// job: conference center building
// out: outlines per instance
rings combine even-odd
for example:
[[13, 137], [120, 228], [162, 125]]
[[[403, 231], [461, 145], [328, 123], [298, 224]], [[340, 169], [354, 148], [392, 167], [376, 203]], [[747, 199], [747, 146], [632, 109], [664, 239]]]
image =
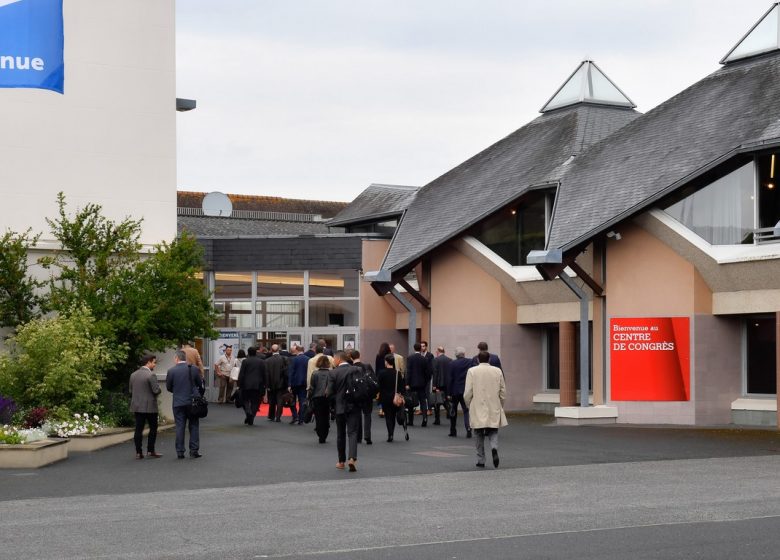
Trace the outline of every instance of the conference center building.
[[378, 341], [404, 331], [408, 341], [423, 339], [448, 351], [463, 345], [471, 356], [481, 340], [500, 356], [507, 385], [507, 410], [549, 410], [562, 423], [607, 422], [700, 425], [747, 424], [777, 426], [778, 320], [780, 309], [780, 64], [780, 8], [775, 4], [720, 62], [722, 67], [647, 113], [637, 113], [633, 102], [592, 60], [583, 61], [543, 107], [539, 117], [421, 188], [404, 212], [394, 237], [362, 264], [373, 291], [365, 291], [363, 304], [373, 307], [361, 325], [362, 341]]

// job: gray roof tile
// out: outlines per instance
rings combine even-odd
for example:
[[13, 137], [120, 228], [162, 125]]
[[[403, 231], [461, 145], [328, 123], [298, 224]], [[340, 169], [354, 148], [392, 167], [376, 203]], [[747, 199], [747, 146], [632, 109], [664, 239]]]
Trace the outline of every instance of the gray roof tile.
[[372, 184], [342, 210], [329, 222], [330, 226], [351, 224], [376, 220], [385, 217], [400, 215], [407, 206], [412, 202], [419, 187], [379, 184]]
[[559, 189], [548, 247], [568, 249], [583, 243], [616, 221], [640, 211], [668, 192], [744, 144], [780, 137], [780, 55], [775, 54], [725, 66], [627, 125], [574, 160], [567, 168]]
[[298, 222], [275, 220], [267, 220], [236, 218], [196, 216], [181, 216], [177, 217], [178, 231], [186, 230], [196, 237], [220, 237], [298, 235], [311, 234], [329, 234], [328, 226], [322, 222]]
[[624, 126], [640, 114], [633, 110], [585, 104], [581, 104], [544, 114], [430, 183], [421, 189], [407, 209], [386, 256], [383, 267], [395, 270], [402, 268], [465, 230], [476, 222], [523, 194], [528, 188], [549, 181], [558, 179], [563, 170], [562, 164], [590, 145]]

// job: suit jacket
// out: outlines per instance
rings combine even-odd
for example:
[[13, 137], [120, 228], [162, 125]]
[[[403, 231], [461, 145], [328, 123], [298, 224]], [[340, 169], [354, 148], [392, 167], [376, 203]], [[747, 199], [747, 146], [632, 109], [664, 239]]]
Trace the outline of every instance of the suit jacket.
[[257, 356], [248, 356], [243, 361], [239, 370], [238, 387], [243, 390], [256, 390], [264, 393], [266, 389], [266, 373], [264, 360]]
[[447, 380], [451, 364], [453, 360], [444, 354], [442, 354], [434, 358], [432, 368], [432, 386], [446, 392], [447, 384]]
[[462, 358], [457, 358], [450, 363], [449, 374], [447, 378], [447, 395], [462, 395], [465, 390], [465, 383], [468, 370], [473, 367], [472, 360], [464, 357]]
[[288, 386], [293, 387], [306, 386], [308, 365], [309, 357], [302, 353], [292, 358], [289, 364], [288, 373]]
[[420, 389], [425, 387], [431, 379], [431, 373], [428, 360], [421, 353], [414, 353], [408, 357], [406, 365], [407, 370], [406, 380], [406, 384], [415, 389]]
[[161, 391], [157, 378], [151, 370], [145, 367], [144, 366], [132, 373], [129, 380], [129, 389], [131, 396], [130, 410], [135, 413], [158, 413], [157, 396]]
[[468, 369], [464, 395], [464, 400], [469, 410], [469, 424], [472, 429], [487, 428], [500, 428], [508, 424], [503, 408], [506, 396], [506, 388], [502, 371], [497, 367], [483, 363]]
[[327, 391], [327, 396], [334, 400], [336, 414], [344, 414], [347, 412], [346, 391], [346, 383], [349, 373], [356, 369], [355, 367], [347, 364], [342, 364], [330, 371], [330, 374]]
[[186, 363], [179, 363], [167, 371], [166, 384], [167, 390], [173, 394], [172, 401], [172, 407], [186, 406], [190, 405], [192, 401], [192, 397], [200, 395], [199, 389], [203, 386], [203, 380], [197, 367], [191, 365]]
[[266, 384], [269, 391], [277, 391], [288, 388], [288, 375], [287, 373], [288, 363], [287, 359], [279, 354], [273, 354], [265, 360], [266, 380]]
[[393, 398], [396, 392], [396, 386], [399, 393], [403, 393], [403, 381], [399, 373], [394, 369], [383, 368], [377, 372], [379, 387], [379, 401], [385, 406], [392, 403]]
[[[488, 364], [495, 367], [502, 369], [501, 362], [499, 358], [496, 354], [490, 353], [489, 358]], [[479, 365], [478, 356], [474, 356], [472, 360], [472, 365], [475, 366]]]

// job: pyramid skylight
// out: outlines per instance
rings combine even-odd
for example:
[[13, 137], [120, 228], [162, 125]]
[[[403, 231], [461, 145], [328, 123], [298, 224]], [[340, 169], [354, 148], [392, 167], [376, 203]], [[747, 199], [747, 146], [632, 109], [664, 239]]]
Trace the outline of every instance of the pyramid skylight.
[[555, 109], [581, 103], [586, 103], [633, 108], [637, 107], [601, 70], [593, 61], [584, 60], [539, 112], [543, 113]]
[[775, 2], [772, 6], [762, 17], [735, 46], [727, 54], [720, 62], [723, 64], [765, 53], [780, 49], [780, 9], [779, 2]]

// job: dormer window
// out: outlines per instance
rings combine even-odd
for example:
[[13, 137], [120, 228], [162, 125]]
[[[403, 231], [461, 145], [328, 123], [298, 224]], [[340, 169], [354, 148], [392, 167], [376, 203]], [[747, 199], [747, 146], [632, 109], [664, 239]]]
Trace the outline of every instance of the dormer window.
[[522, 266], [527, 265], [526, 258], [530, 251], [544, 249], [554, 198], [554, 192], [533, 193], [517, 203], [503, 208], [472, 228], [469, 234], [473, 236], [512, 266]]
[[712, 245], [729, 245], [780, 242], [780, 194], [780, 152], [760, 155], [665, 208], [666, 212], [692, 231]]

